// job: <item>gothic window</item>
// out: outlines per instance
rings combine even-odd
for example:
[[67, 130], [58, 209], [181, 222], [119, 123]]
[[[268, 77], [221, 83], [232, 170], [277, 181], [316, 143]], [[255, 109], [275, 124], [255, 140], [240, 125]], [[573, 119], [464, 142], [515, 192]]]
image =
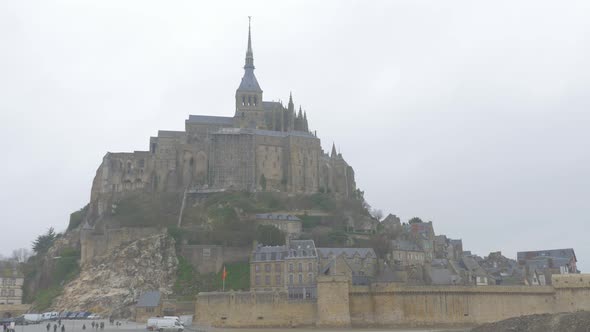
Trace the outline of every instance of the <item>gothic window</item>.
[[[245, 100], [245, 96], [242, 96], [242, 106], [245, 106], [245, 102], [246, 104]], [[243, 116], [243, 113], [242, 114]]]

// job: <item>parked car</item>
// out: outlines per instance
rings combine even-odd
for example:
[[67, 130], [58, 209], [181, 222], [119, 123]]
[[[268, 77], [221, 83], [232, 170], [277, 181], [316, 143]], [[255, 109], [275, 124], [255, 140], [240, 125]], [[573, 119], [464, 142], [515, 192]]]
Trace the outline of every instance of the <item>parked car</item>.
[[90, 314], [90, 315], [85, 318], [88, 319], [100, 319], [101, 317], [100, 315], [96, 314]]

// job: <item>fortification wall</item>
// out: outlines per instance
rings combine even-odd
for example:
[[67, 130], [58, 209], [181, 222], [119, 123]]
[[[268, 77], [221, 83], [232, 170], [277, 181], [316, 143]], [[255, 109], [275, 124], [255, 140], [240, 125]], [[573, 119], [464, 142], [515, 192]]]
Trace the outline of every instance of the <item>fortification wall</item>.
[[411, 287], [392, 284], [376, 284], [370, 287], [353, 287], [350, 294], [351, 310], [351, 320], [353, 325], [411, 326], [450, 325], [471, 325], [500, 320], [511, 317], [538, 313], [553, 312], [554, 308], [553, 297], [555, 293], [553, 287], [499, 286], [483, 286], [478, 287], [462, 286], [431, 287], [423, 286], [417, 286]]
[[198, 295], [195, 310], [195, 316], [198, 323], [219, 327], [277, 327], [310, 326], [315, 324], [317, 308], [315, 301], [289, 300], [286, 292], [229, 292], [225, 293], [202, 293]]
[[198, 321], [217, 326], [235, 327], [309, 325], [341, 327], [350, 324], [354, 326], [467, 326], [496, 321], [517, 316], [534, 314], [590, 310], [590, 275], [578, 275], [554, 276], [553, 280], [554, 286], [406, 286], [392, 283], [374, 284], [370, 286], [349, 286], [341, 280], [318, 279], [318, 295], [317, 304], [312, 302], [291, 302], [286, 299], [286, 294], [274, 297], [269, 293], [272, 300], [258, 298], [257, 293], [229, 293], [200, 294], [197, 299], [196, 317]]

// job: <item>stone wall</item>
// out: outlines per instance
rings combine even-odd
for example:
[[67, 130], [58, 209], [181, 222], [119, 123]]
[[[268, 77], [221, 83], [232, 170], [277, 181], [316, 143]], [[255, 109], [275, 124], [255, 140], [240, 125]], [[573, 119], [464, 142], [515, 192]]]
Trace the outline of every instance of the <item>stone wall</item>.
[[277, 293], [266, 293], [267, 298], [254, 292], [232, 293], [211, 293], [199, 294], [196, 307], [196, 316], [198, 321], [216, 326], [238, 327], [306, 325], [341, 327], [349, 325], [356, 326], [467, 326], [497, 321], [512, 317], [524, 315], [585, 310], [590, 310], [590, 275], [578, 275], [553, 276], [554, 286], [408, 286], [391, 283], [373, 284], [369, 286], [351, 286], [339, 276], [318, 277], [318, 296], [317, 303], [311, 302], [291, 302], [284, 298], [287, 294]]
[[317, 305], [315, 301], [297, 300], [289, 300], [287, 292], [231, 292], [223, 293], [217, 292], [215, 293], [202, 293], [197, 296], [197, 302], [195, 308], [195, 316], [198, 323], [218, 327], [277, 327], [310, 326], [315, 324], [316, 320]]
[[239, 262], [247, 262], [249, 258], [251, 248], [230, 247], [226, 247], [215, 245], [182, 245], [181, 250], [181, 255], [185, 258], [197, 269], [199, 273], [215, 273], [219, 272], [224, 264]]
[[98, 232], [94, 230], [88, 230], [82, 229], [80, 232], [81, 256], [81, 265], [83, 265], [93, 259], [93, 258], [102, 256], [106, 254], [111, 250], [120, 246], [125, 243], [130, 243], [134, 241], [149, 237], [156, 234], [166, 233], [165, 229], [152, 228], [148, 227], [127, 227], [123, 228], [107, 228], [102, 232]]

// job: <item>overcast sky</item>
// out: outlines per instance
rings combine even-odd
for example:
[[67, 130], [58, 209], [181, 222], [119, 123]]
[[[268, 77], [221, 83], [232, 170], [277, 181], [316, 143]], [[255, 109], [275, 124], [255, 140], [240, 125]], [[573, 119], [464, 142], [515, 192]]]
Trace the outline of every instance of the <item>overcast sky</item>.
[[182, 130], [189, 114], [233, 116], [235, 91], [242, 77], [246, 43], [248, 15], [253, 15], [252, 28], [256, 74], [266, 100], [287, 100], [291, 90], [297, 107], [300, 103], [327, 151], [334, 141], [347, 161], [355, 168], [357, 183], [372, 206], [397, 215], [405, 221], [414, 216], [433, 221], [436, 233], [463, 239], [464, 247], [482, 256], [497, 250], [514, 259], [517, 251], [569, 247], [575, 248], [581, 270], [590, 269], [590, 244], [587, 227], [590, 211], [590, 1], [283, 1], [279, 2], [113, 1], [6, 1], [0, 1], [0, 139], [2, 143], [0, 169], [0, 253], [7, 255], [15, 248], [28, 247], [34, 238], [51, 226], [61, 231], [67, 227], [69, 214], [87, 204], [93, 177], [105, 152], [148, 150], [149, 137], [161, 130]]

